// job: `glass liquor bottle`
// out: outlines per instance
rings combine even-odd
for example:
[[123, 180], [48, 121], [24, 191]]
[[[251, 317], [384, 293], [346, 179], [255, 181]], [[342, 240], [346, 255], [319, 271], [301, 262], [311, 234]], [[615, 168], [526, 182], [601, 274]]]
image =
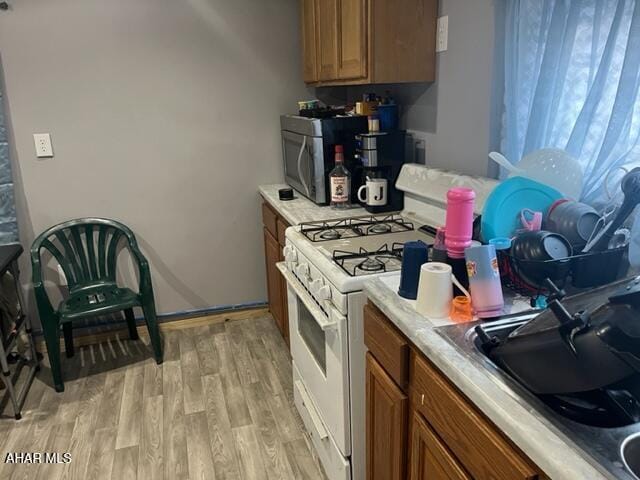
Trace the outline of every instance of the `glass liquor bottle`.
[[334, 208], [350, 208], [350, 197], [351, 175], [344, 165], [344, 160], [343, 145], [335, 145], [335, 166], [330, 175], [330, 192], [331, 198], [330, 205]]

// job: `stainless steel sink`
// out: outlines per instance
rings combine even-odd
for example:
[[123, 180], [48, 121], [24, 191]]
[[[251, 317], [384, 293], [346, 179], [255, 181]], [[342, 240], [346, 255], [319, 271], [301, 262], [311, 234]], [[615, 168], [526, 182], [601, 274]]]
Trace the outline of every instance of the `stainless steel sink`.
[[[614, 428], [593, 427], [572, 421], [555, 412], [525, 388], [519, 384], [484, 355], [481, 349], [474, 329], [480, 322], [437, 327], [435, 331], [457, 348], [462, 353], [486, 371], [496, 382], [509, 387], [512, 393], [512, 398], [528, 409], [532, 408], [542, 417], [554, 426], [580, 449], [615, 478], [623, 480], [640, 480], [640, 423]], [[538, 313], [528, 313], [482, 324], [485, 331], [489, 334], [510, 329], [534, 317]]]
[[628, 469], [638, 477], [640, 477], [640, 433], [627, 438], [623, 443], [621, 450], [621, 454]]

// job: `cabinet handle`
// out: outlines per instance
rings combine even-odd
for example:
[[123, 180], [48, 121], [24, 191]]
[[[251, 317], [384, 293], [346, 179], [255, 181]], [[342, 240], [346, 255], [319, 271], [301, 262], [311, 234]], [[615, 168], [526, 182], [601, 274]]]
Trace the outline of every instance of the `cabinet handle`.
[[425, 395], [423, 393], [421, 396], [421, 404], [423, 407], [424, 403], [424, 399]]

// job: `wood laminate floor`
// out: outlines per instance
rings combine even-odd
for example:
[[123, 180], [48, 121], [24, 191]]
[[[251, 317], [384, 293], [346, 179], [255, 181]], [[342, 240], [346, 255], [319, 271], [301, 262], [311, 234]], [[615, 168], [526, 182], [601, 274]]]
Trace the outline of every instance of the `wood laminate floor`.
[[[65, 391], [59, 394], [53, 390], [46, 360], [32, 386], [20, 421], [13, 421], [11, 408], [6, 406], [0, 424], [0, 479], [171, 479], [326, 479], [308, 441], [301, 419], [293, 405], [291, 361], [285, 344], [270, 316], [262, 313], [256, 318], [226, 321], [164, 332], [165, 360], [160, 367], [152, 360], [147, 340], [133, 341], [117, 338], [95, 345], [78, 348], [73, 359], [63, 359]], [[73, 460], [66, 464], [4, 464], [7, 452], [70, 452]]]

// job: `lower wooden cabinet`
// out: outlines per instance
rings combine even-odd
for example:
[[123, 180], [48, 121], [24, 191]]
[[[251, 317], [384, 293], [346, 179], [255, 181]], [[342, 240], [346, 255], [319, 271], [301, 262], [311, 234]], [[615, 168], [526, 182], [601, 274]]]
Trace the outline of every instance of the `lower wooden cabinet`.
[[449, 450], [428, 425], [418, 412], [413, 412], [410, 431], [411, 431], [410, 462], [411, 467], [410, 480], [468, 480], [472, 479]]
[[288, 307], [287, 306], [287, 287], [286, 282], [276, 266], [277, 263], [284, 260], [283, 255], [283, 251], [285, 240], [284, 232], [289, 225], [283, 218], [281, 218], [273, 208], [264, 201], [262, 206], [264, 245], [269, 309], [278, 328], [289, 345]]
[[406, 478], [406, 450], [408, 398], [379, 364], [371, 354], [367, 352], [366, 359], [366, 391], [367, 413], [366, 426], [367, 448], [367, 480], [402, 480]]
[[266, 267], [268, 297], [269, 307], [270, 311], [280, 330], [282, 331], [283, 325], [282, 319], [283, 315], [282, 290], [282, 277], [275, 264], [280, 261], [281, 256], [280, 247], [277, 241], [265, 227], [264, 230], [264, 243]]
[[[287, 283], [283, 275], [278, 271], [278, 275], [280, 283], [280, 300], [282, 307], [281, 318], [278, 326], [288, 346], [290, 343], [289, 327], [288, 304]], [[279, 244], [279, 252], [280, 254], [279, 261], [284, 261], [283, 244]]]
[[[398, 479], [423, 480], [523, 480], [546, 479], [543, 473], [521, 452], [409, 341], [378, 308], [369, 303], [364, 310], [364, 338], [368, 351], [366, 355], [366, 390], [367, 480], [394, 480]], [[407, 419], [409, 409], [412, 417]]]

